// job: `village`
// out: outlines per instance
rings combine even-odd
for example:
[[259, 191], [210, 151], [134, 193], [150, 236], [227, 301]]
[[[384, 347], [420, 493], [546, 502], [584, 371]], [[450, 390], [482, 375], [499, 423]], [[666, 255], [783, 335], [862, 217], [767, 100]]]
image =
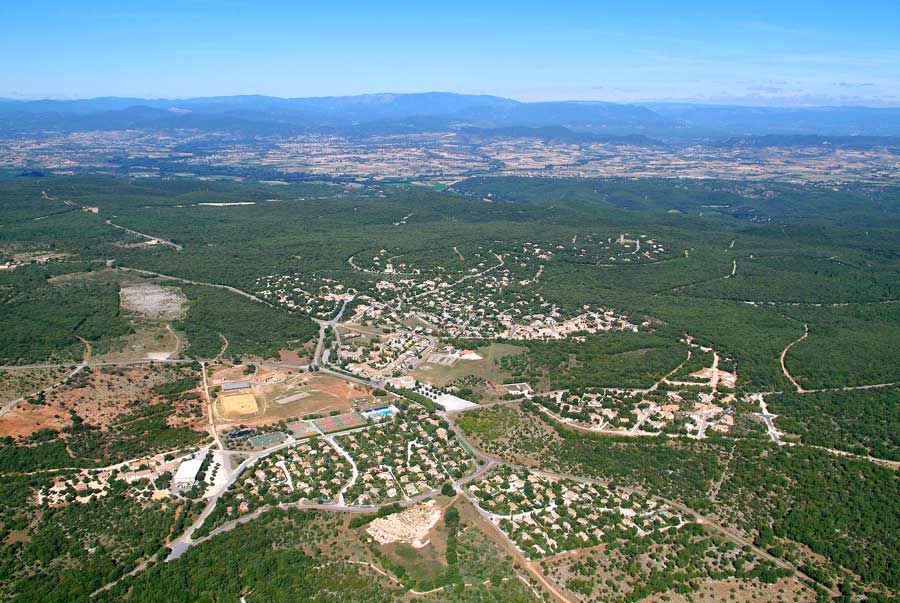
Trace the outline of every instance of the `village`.
[[[521, 254], [475, 254], [477, 265], [459, 275], [439, 274], [421, 280], [405, 277], [395, 280], [381, 280], [374, 285], [379, 295], [361, 297], [351, 321], [363, 325], [392, 326], [414, 321], [445, 337], [453, 338], [526, 340], [567, 338], [575, 333], [591, 334], [612, 330], [639, 330], [626, 317], [609, 309], [586, 306], [578, 312], [565, 312], [557, 305], [548, 301], [537, 291], [543, 266], [534, 261], [549, 260], [553, 253], [525, 246]], [[527, 270], [530, 275], [519, 279], [516, 274]]]
[[[587, 306], [566, 314], [539, 293], [540, 278], [546, 262], [569, 256], [597, 262], [654, 262], [668, 254], [664, 246], [646, 235], [599, 236], [591, 232], [554, 247], [527, 243], [501, 254], [480, 246], [469, 250], [452, 247], [462, 266], [424, 270], [381, 249], [368, 260], [349, 258], [350, 267], [373, 278], [374, 288], [365, 294], [324, 276], [270, 275], [257, 280], [259, 298], [296, 311], [334, 318], [320, 334], [320, 355], [307, 365], [248, 365], [220, 363], [204, 367], [200, 394], [183, 394], [188, 402], [206, 399], [213, 440], [211, 445], [151, 456], [102, 469], [86, 470], [39, 493], [41, 503], [87, 502], [125, 484], [130, 495], [138, 499], [193, 498], [219, 502], [218, 522], [236, 518], [270, 504], [310, 504], [365, 508], [425, 498], [445, 485], [472, 475], [476, 461], [459, 439], [443, 414], [477, 408], [480, 402], [524, 398], [565, 424], [592, 431], [638, 435], [667, 434], [703, 438], [709, 430], [726, 434], [733, 424], [732, 409], [736, 376], [734, 362], [684, 336], [690, 351], [687, 361], [649, 390], [605, 389], [601, 390], [534, 392], [528, 383], [510, 383], [482, 368], [495, 365], [508, 344], [491, 344], [485, 348], [460, 348], [446, 341], [459, 339], [546, 340], [580, 337], [611, 330], [635, 332], [651, 327], [649, 323], [635, 324], [612, 310]], [[519, 501], [505, 511], [511, 517], [531, 518], [531, 512], [518, 510]], [[510, 496], [502, 493], [488, 505], [493, 513], [503, 515], [496, 505]], [[537, 549], [548, 551], [558, 546], [546, 539]], [[178, 292], [174, 290], [152, 302], [161, 304]], [[528, 490], [544, 483], [532, 476]], [[348, 317], [340, 317], [349, 303]]]
[[[568, 428], [612, 436], [703, 439], [731, 434], [737, 428], [735, 410], [758, 405], [773, 442], [784, 444], [762, 399], [737, 394], [738, 367], [734, 359], [684, 333], [679, 343], [688, 356], [649, 387], [590, 387], [560, 390], [514, 372], [504, 359], [527, 352], [526, 341], [584, 340], [592, 334], [648, 334], [658, 326], [649, 319], [639, 320], [598, 305], [563, 309], [541, 295], [541, 278], [552, 261], [652, 264], [670, 257], [668, 250], [648, 235], [599, 236], [588, 233], [556, 246], [527, 243], [514, 250], [452, 247], [462, 266], [424, 268], [380, 249], [367, 263], [357, 256], [347, 262], [372, 285], [348, 287], [335, 278], [297, 274], [271, 275], [256, 280], [258, 301], [312, 317], [320, 325], [318, 339], [272, 362], [253, 358], [209, 359], [182, 366], [178, 341], [173, 352], [147, 352], [147, 360], [163, 367], [89, 370], [66, 383], [68, 408], [114, 426], [118, 420], [112, 398], [98, 405], [87, 392], [95, 380], [115, 395], [131, 393], [141, 380], [168, 394], [172, 425], [190, 425], [209, 434], [195, 445], [162, 451], [103, 467], [68, 472], [34, 494], [38, 505], [59, 508], [124, 496], [142, 505], [187, 505], [194, 510], [167, 546], [166, 561], [174, 561], [191, 548], [273, 510], [304, 509], [366, 516], [358, 533], [371, 546], [390, 552], [400, 545], [422, 550], [444, 537], [439, 526], [448, 505], [463, 499], [510, 553], [524, 562], [554, 565], [595, 553], [614, 543], [678, 536], [697, 519], [670, 501], [592, 479], [549, 473], [487, 454], [470, 442], [456, 421], [458, 413], [507, 404], [534, 411]], [[123, 309], [157, 322], [183, 315], [185, 300], [177, 286], [127, 285], [120, 296]], [[166, 379], [184, 383], [174, 390]], [[399, 216], [398, 227], [411, 217]]]
[[499, 527], [529, 559], [537, 559], [577, 548], [588, 548], [619, 538], [630, 538], [643, 536], [653, 531], [663, 531], [680, 527], [685, 522], [678, 514], [652, 500], [631, 492], [609, 489], [597, 484], [546, 476], [524, 469], [518, 470], [505, 465], [465, 488], [490, 521]]

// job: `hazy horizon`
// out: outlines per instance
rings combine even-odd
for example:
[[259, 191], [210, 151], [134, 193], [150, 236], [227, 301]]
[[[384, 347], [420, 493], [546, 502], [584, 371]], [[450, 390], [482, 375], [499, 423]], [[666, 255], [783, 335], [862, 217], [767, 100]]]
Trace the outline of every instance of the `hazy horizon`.
[[567, 102], [572, 103], [604, 103], [628, 105], [669, 104], [681, 104], [703, 106], [723, 106], [796, 109], [801, 108], [847, 108], [852, 107], [886, 109], [891, 108], [900, 108], [900, 100], [892, 103], [867, 102], [863, 100], [859, 102], [835, 102], [835, 99], [820, 98], [776, 98], [758, 99], [751, 97], [721, 97], [709, 99], [687, 98], [655, 98], [637, 99], [628, 101], [597, 98], [554, 98], [531, 100], [498, 94], [444, 90], [421, 90], [419, 91], [380, 91], [341, 95], [337, 94], [318, 94], [306, 96], [285, 96], [270, 94], [247, 93], [243, 94], [223, 94], [191, 96], [137, 96], [110, 94], [91, 96], [54, 97], [48, 96], [22, 97], [4, 96], [0, 95], [0, 101], [26, 102], [53, 101], [88, 101], [106, 99], [132, 99], [138, 101], [188, 101], [211, 98], [257, 97], [290, 100], [415, 95], [440, 94], [449, 94], [467, 96], [487, 96], [507, 99], [523, 103]]
[[123, 5], [109, 1], [84, 3], [38, 1], [29, 4], [7, 3], [0, 8], [0, 16], [9, 27], [0, 45], [4, 75], [0, 96], [17, 100], [123, 97], [172, 99], [255, 94], [288, 98], [445, 90], [466, 94], [489, 94], [524, 101], [595, 100], [619, 103], [674, 102], [776, 106], [900, 106], [900, 6], [892, 2], [763, 2], [747, 8], [700, 1], [687, 6], [653, 2], [636, 7], [577, 2], [552, 9], [535, 2], [486, 5], [462, 2], [449, 9], [402, 3], [387, 7], [349, 2], [307, 7], [279, 1], [250, 6], [240, 3], [195, 1], [174, 6], [152, 0]]

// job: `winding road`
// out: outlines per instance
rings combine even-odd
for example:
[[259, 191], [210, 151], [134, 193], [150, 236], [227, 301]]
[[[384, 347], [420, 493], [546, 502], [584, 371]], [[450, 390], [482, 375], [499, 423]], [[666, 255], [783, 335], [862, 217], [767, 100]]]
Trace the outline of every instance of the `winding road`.
[[794, 341], [787, 345], [781, 354], [780, 358], [780, 362], [782, 370], [787, 379], [793, 384], [796, 389], [797, 393], [805, 393], [806, 391], [791, 374], [788, 370], [785, 362], [787, 354], [794, 346], [805, 339], [809, 336], [809, 328], [808, 324], [804, 324], [804, 331], [803, 335]]

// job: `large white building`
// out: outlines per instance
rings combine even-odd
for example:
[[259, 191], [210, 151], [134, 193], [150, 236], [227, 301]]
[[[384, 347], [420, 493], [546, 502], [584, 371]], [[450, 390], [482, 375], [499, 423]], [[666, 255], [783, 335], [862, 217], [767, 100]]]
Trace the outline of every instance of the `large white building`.
[[192, 487], [196, 484], [197, 476], [200, 470], [203, 460], [202, 458], [194, 458], [183, 461], [179, 466], [173, 479], [173, 486], [177, 489], [186, 489]]

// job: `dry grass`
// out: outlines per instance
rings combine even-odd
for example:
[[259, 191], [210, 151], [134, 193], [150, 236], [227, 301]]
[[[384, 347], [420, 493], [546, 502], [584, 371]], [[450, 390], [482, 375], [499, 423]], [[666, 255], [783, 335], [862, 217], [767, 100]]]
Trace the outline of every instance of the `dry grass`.
[[61, 430], [71, 424], [69, 416], [63, 409], [42, 405], [34, 405], [25, 402], [21, 402], [0, 419], [0, 437], [27, 437], [43, 429]]
[[448, 383], [456, 379], [470, 375], [482, 378], [490, 384], [498, 387], [488, 388], [487, 397], [497, 397], [507, 393], [498, 386], [512, 376], [494, 363], [503, 357], [522, 353], [524, 349], [517, 346], [506, 344], [492, 344], [476, 349], [477, 353], [482, 356], [482, 360], [458, 360], [451, 366], [425, 362], [419, 365], [411, 374], [421, 382], [443, 387]]
[[223, 412], [226, 417], [234, 417], [254, 414], [260, 410], [254, 394], [241, 393], [224, 396], [219, 396], [218, 402]]
[[61, 369], [11, 369], [0, 371], [0, 403], [4, 403], [41, 390], [60, 381], [68, 371]]

